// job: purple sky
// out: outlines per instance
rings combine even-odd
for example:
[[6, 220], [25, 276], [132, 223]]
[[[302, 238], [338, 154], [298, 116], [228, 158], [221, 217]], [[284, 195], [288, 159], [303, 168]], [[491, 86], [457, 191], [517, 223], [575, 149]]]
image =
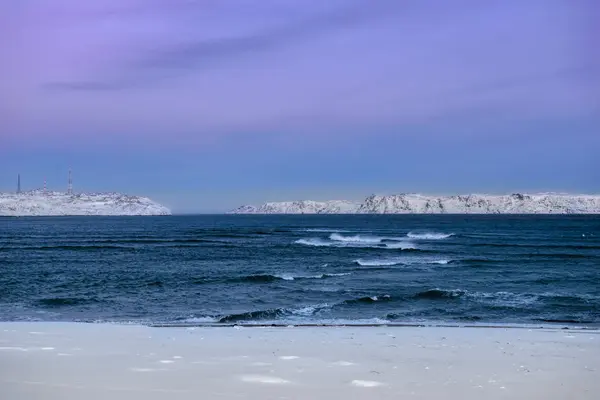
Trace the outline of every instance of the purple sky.
[[600, 24], [600, 4], [592, 0], [500, 0], [496, 1], [358, 0], [303, 1], [297, 0], [218, 0], [207, 1], [161, 0], [9, 0], [0, 2], [0, 178], [0, 190], [13, 190], [17, 171], [31, 187], [40, 186], [44, 176], [58, 187], [63, 185], [66, 168], [73, 167], [79, 189], [120, 190], [152, 196], [179, 211], [220, 211], [244, 203], [298, 198], [361, 197], [369, 194], [414, 191], [436, 193], [559, 190], [600, 193]]

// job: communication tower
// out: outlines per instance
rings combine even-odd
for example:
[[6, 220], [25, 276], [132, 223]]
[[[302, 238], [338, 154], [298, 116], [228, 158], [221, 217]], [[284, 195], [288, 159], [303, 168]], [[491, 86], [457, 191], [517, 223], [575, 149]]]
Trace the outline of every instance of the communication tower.
[[21, 178], [19, 173], [18, 175], [17, 190], [17, 194], [20, 194], [21, 192]]
[[69, 170], [68, 188], [68, 194], [71, 195], [73, 194], [72, 175], [72, 172], [70, 168]]

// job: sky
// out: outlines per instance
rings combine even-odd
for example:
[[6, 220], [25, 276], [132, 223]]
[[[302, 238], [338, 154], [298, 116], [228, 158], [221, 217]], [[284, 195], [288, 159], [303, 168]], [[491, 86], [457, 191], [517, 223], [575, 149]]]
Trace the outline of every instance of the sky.
[[416, 192], [431, 194], [542, 192], [600, 193], [600, 3], [594, 0], [326, 0], [95, 0], [0, 0], [0, 191], [14, 191], [19, 172], [24, 189], [40, 188], [46, 178], [49, 188], [66, 190], [68, 169], [72, 168], [75, 191], [116, 191], [151, 197], [179, 213], [223, 212], [243, 204], [302, 199], [362, 199], [368, 195]]

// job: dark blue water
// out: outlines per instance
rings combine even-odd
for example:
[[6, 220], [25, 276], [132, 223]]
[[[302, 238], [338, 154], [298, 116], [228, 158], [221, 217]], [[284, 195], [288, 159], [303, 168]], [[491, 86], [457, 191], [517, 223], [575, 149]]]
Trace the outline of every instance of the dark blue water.
[[600, 216], [368, 216], [233, 216], [0, 218], [0, 320], [111, 321], [145, 323], [401, 323], [551, 323], [596, 325], [600, 323]]

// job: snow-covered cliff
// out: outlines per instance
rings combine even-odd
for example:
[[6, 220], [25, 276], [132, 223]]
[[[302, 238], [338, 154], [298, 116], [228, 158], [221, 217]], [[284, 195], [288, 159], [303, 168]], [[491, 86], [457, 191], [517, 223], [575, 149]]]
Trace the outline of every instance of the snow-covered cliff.
[[91, 215], [114, 216], [147, 215], [171, 215], [170, 210], [163, 206], [154, 202], [148, 198], [114, 193], [77, 193], [72, 195], [61, 192], [44, 192], [40, 190], [35, 190], [18, 194], [6, 193], [0, 193], [0, 216], [80, 216]]
[[331, 201], [319, 202], [312, 201], [280, 202], [267, 203], [259, 207], [249, 206], [242, 206], [230, 212], [234, 214], [407, 214], [554, 214], [595, 214], [600, 213], [600, 195], [583, 195], [553, 194], [544, 194], [482, 195], [478, 194], [451, 196], [430, 196], [415, 194], [405, 194], [385, 196], [371, 195], [361, 202], [339, 201]]

